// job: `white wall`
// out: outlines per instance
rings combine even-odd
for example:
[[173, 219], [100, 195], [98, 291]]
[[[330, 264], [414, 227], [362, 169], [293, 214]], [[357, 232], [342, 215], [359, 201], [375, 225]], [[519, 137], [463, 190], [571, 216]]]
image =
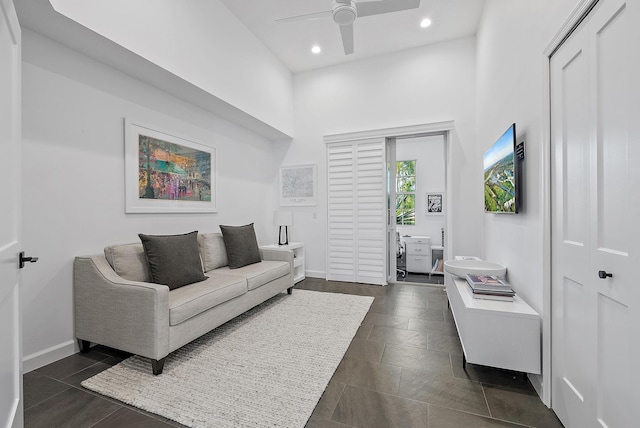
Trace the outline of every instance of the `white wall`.
[[[273, 242], [278, 233], [271, 220], [274, 207], [272, 185], [277, 171], [269, 161], [273, 143], [240, 128], [25, 29], [23, 36], [23, 245], [28, 254], [40, 257], [40, 261], [22, 272], [25, 370], [29, 370], [74, 352], [72, 269], [74, 256], [99, 253], [107, 244], [137, 242], [137, 233], [160, 234], [185, 233], [194, 230], [217, 232], [219, 224], [243, 224], [255, 221], [259, 244]], [[132, 117], [218, 149], [218, 214], [124, 214], [124, 162], [123, 117]]]
[[[578, 1], [574, 0], [547, 0], [534, 2], [505, 0], [488, 0], [478, 35], [477, 98], [477, 140], [482, 154], [507, 128], [511, 123], [515, 122], [519, 141], [526, 140], [526, 158], [523, 165], [523, 180], [521, 213], [516, 215], [483, 214], [483, 257], [504, 264], [508, 267], [508, 277], [521, 296], [539, 312], [543, 312], [543, 270], [542, 266], [543, 250], [543, 199], [547, 189], [543, 189], [543, 165], [549, 161], [543, 157], [545, 97], [545, 84], [544, 51]], [[482, 187], [482, 178], [478, 177], [475, 182]], [[483, 160], [479, 156], [477, 161], [480, 165]]]
[[323, 139], [325, 135], [454, 120], [455, 124], [452, 141], [452, 164], [455, 168], [452, 195], [457, 207], [451, 227], [457, 229], [452, 251], [468, 254], [478, 253], [480, 248], [479, 240], [480, 216], [469, 215], [471, 207], [481, 205], [482, 196], [476, 185], [478, 173], [475, 132], [475, 37], [453, 41], [294, 75], [294, 142], [278, 146], [275, 162], [294, 164], [314, 162], [318, 163], [318, 206], [294, 209], [293, 239], [307, 242], [307, 274], [325, 277], [326, 219], [326, 153]]
[[[520, 296], [542, 315], [543, 320], [547, 319], [545, 295], [549, 285], [545, 283], [545, 244], [545, 215], [549, 208], [544, 204], [549, 190], [545, 188], [545, 168], [548, 164], [548, 136], [544, 135], [548, 112], [545, 95], [548, 91], [546, 76], [548, 72], [544, 52], [579, 0], [544, 0], [533, 2], [522, 0], [487, 0], [477, 39], [477, 138], [480, 152], [485, 151], [511, 123], [516, 122], [518, 141], [526, 141], [526, 156], [523, 169], [522, 210], [518, 215], [484, 214], [482, 221], [482, 257], [507, 265], [509, 279]], [[548, 324], [542, 325], [546, 335], [543, 339], [543, 374], [549, 386], [549, 349]], [[473, 182], [482, 187], [482, 177], [478, 176]], [[549, 388], [545, 387], [544, 401], [548, 403]], [[476, 162], [482, 162], [479, 156]]]
[[430, 236], [432, 245], [441, 245], [441, 228], [445, 228], [445, 215], [426, 215], [427, 205], [426, 192], [443, 192], [445, 188], [445, 146], [444, 137], [440, 135], [397, 140], [396, 147], [396, 161], [409, 160], [416, 160], [416, 208], [415, 225], [397, 225], [397, 231], [402, 235]]
[[52, 5], [60, 13], [223, 100], [290, 136], [293, 128], [292, 111], [292, 74], [252, 32], [247, 29], [219, 0], [192, 0], [188, 1], [162, 0], [100, 0], [88, 2], [81, 0], [51, 0]]

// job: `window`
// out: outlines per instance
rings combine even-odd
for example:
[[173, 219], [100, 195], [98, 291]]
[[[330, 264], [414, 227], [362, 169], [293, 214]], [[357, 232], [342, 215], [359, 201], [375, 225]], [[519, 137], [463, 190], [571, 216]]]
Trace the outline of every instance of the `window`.
[[416, 184], [416, 160], [408, 161], [396, 161], [396, 223], [399, 225], [415, 225], [415, 206]]

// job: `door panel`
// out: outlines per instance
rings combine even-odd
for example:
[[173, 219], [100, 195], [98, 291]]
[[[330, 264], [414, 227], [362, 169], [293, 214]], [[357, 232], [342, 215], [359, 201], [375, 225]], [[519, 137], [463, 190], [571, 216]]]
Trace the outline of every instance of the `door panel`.
[[383, 140], [357, 143], [357, 156], [355, 160], [357, 171], [357, 212], [356, 225], [358, 233], [357, 252], [357, 261], [358, 269], [356, 278], [357, 282], [369, 283], [382, 285], [386, 283], [387, 274], [386, 269], [386, 227], [385, 204], [386, 197], [385, 156], [385, 144]]
[[397, 282], [398, 254], [399, 252], [397, 238], [396, 218], [395, 213], [396, 187], [395, 165], [396, 165], [396, 137], [390, 137], [386, 139], [386, 156], [387, 166], [385, 179], [387, 192], [385, 206], [386, 211], [387, 243], [388, 254], [387, 271], [387, 282]]
[[[566, 426], [586, 426], [590, 383], [588, 373], [592, 366], [589, 350], [593, 349], [588, 336], [594, 325], [587, 317], [593, 304], [590, 295], [588, 275], [585, 269], [590, 255], [590, 230], [589, 217], [584, 215], [590, 209], [590, 193], [585, 191], [590, 186], [589, 139], [589, 114], [588, 69], [587, 34], [575, 33], [554, 56], [551, 65], [553, 144], [552, 151], [552, 198], [554, 209], [552, 216], [552, 249], [554, 268], [552, 274], [552, 319], [553, 331], [552, 340], [554, 377], [552, 385], [552, 396], [555, 411]], [[559, 265], [563, 269], [554, 269]]]
[[629, 338], [630, 333], [629, 324], [630, 320], [629, 309], [626, 305], [600, 294], [598, 298], [598, 348], [597, 353], [598, 357], [597, 402], [597, 418], [601, 425], [609, 427], [629, 427], [629, 410], [633, 404], [630, 399], [631, 391], [625, 389], [629, 372]]
[[628, 135], [629, 87], [627, 42], [624, 37], [629, 34], [625, 3], [611, 11], [607, 10], [604, 3], [600, 15], [593, 21], [594, 33], [592, 42], [595, 46], [593, 53], [594, 82], [596, 94], [597, 140], [595, 158], [597, 162], [596, 202], [597, 206], [597, 247], [606, 251], [626, 257], [629, 249], [628, 234], [625, 227], [629, 226], [628, 187]]
[[15, 427], [22, 427], [22, 406], [20, 284], [20, 277], [18, 269], [18, 256], [20, 249], [20, 171], [20, 30], [12, 1], [8, 0], [0, 0], [0, 150], [2, 161], [2, 184], [3, 194], [0, 206], [0, 336], [2, 340], [0, 355], [0, 426]]
[[355, 275], [355, 246], [353, 229], [354, 205], [354, 196], [353, 179], [354, 175], [353, 164], [353, 149], [352, 145], [328, 145], [328, 229], [327, 262], [327, 279], [342, 280], [348, 280]]
[[584, 356], [588, 355], [589, 349], [588, 342], [583, 339], [589, 335], [587, 315], [583, 309], [589, 305], [588, 296], [584, 285], [573, 281], [568, 278], [564, 278], [563, 295], [563, 332], [564, 342], [563, 347], [564, 353], [563, 360], [564, 366], [563, 377], [570, 386], [571, 392], [576, 394], [578, 398], [582, 397], [581, 402], [589, 389], [588, 374], [590, 369]]
[[563, 90], [562, 105], [562, 113], [566, 126], [562, 127], [563, 133], [562, 144], [564, 165], [563, 191], [564, 231], [564, 241], [568, 244], [584, 246], [587, 239], [588, 230], [586, 216], [580, 215], [589, 209], [589, 201], [588, 194], [583, 190], [589, 181], [589, 165], [584, 154], [588, 152], [588, 134], [587, 130], [588, 118], [587, 110], [583, 107], [588, 104], [587, 93], [587, 59], [582, 49], [578, 47], [577, 51], [562, 69], [562, 86]]
[[[633, 393], [629, 375], [632, 369], [629, 344], [630, 298], [634, 269], [629, 257], [632, 239], [638, 239], [637, 225], [632, 222], [628, 193], [639, 184], [631, 181], [629, 165], [629, 134], [630, 128], [629, 115], [631, 103], [630, 81], [633, 75], [629, 63], [630, 49], [638, 49], [629, 43], [630, 29], [629, 15], [626, 1], [610, 0], [601, 3], [590, 21], [591, 68], [593, 72], [591, 91], [595, 94], [594, 111], [596, 128], [593, 132], [595, 141], [592, 156], [594, 206], [591, 211], [597, 214], [592, 221], [593, 227], [591, 232], [595, 242], [592, 251], [593, 280], [597, 297], [597, 319], [595, 351], [597, 358], [595, 374], [597, 389], [595, 416], [598, 425], [612, 428], [632, 426], [632, 406], [629, 400]], [[603, 280], [596, 276], [597, 269], [612, 273], [613, 277]]]

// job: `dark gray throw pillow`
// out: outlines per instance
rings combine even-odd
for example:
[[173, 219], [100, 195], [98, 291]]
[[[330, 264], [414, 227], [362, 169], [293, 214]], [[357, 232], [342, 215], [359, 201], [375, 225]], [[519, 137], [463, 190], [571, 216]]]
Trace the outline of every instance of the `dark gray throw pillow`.
[[197, 240], [197, 231], [180, 235], [149, 235], [139, 234], [149, 266], [152, 282], [166, 285], [172, 290], [193, 283], [207, 279], [203, 272]]
[[254, 229], [254, 223], [242, 226], [230, 226], [220, 225], [221, 230], [226, 249], [229, 268], [234, 269], [262, 261]]

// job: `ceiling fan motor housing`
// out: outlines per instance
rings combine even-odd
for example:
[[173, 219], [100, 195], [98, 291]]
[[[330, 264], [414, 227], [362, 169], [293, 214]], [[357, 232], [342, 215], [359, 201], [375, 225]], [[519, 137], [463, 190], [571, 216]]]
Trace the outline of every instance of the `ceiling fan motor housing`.
[[335, 23], [339, 25], [348, 25], [352, 24], [355, 20], [357, 16], [357, 11], [355, 3], [352, 1], [343, 1], [335, 0], [333, 7], [333, 18]]

